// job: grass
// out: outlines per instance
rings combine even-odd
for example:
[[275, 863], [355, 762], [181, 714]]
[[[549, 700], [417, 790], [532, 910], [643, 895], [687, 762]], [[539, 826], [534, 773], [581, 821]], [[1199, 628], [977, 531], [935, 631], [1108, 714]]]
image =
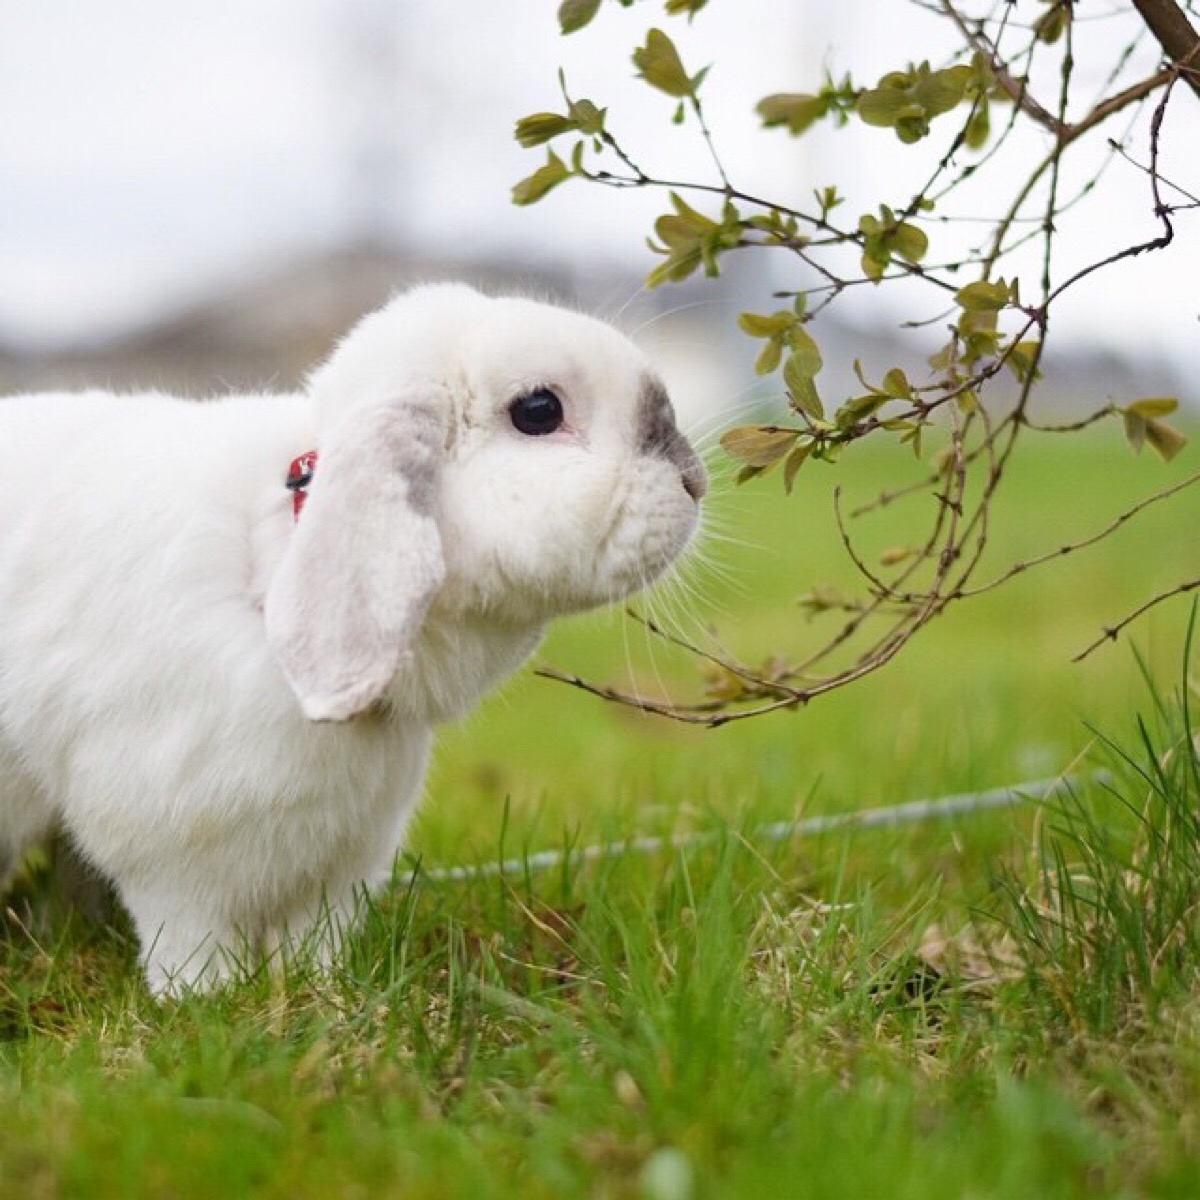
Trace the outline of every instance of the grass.
[[[284, 978], [256, 977], [218, 994], [158, 1007], [139, 990], [128, 931], [61, 919], [36, 927], [10, 920], [0, 962], [0, 1197], [47, 1197], [722, 1197], [1193, 1197], [1200, 1193], [1200, 779], [1188, 739], [1198, 701], [1187, 685], [1186, 605], [1165, 606], [1135, 632], [1141, 658], [1118, 646], [1071, 667], [1069, 655], [1139, 599], [1193, 572], [1198, 502], [1191, 494], [1144, 526], [951, 613], [888, 672], [804, 711], [708, 732], [647, 720], [528, 675], [444, 741], [412, 852], [429, 868], [652, 833], [716, 835], [685, 850], [622, 857], [511, 877], [439, 882], [409, 864], [371, 908], [345, 962], [328, 978], [294, 967]], [[794, 595], [841, 570], [823, 499], [828, 480], [814, 473], [786, 503], [768, 486], [737, 493], [722, 557], [733, 580], [703, 586], [738, 652], [764, 655], [800, 630]], [[1063, 457], [1058, 445], [1030, 456], [994, 550], [1028, 556], [1097, 527], [1163, 471], [1097, 439]], [[766, 844], [752, 832], [764, 822], [1006, 784], [1071, 769], [1087, 780], [1053, 803], [911, 826]], [[606, 618], [565, 625], [544, 657], [594, 674], [689, 685], [695, 671], [621, 620]], [[880, 485], [884, 464], [868, 459], [838, 476], [864, 491]], [[903, 540], [902, 519], [890, 515], [869, 538]]]

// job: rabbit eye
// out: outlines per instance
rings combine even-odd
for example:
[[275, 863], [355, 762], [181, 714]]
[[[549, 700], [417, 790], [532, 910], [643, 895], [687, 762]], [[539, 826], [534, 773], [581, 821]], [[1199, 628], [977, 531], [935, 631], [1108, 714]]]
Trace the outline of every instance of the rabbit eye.
[[564, 417], [562, 403], [552, 391], [546, 388], [538, 388], [513, 400], [509, 407], [509, 415], [514, 428], [522, 434], [533, 436], [541, 436], [553, 433], [561, 427]]

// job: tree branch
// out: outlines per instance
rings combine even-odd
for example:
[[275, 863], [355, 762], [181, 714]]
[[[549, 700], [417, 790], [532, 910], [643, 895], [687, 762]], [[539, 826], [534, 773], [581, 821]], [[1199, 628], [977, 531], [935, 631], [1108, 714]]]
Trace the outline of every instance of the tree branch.
[[1198, 97], [1200, 97], [1200, 37], [1181, 8], [1172, 0], [1132, 0], [1133, 5], [1173, 65]]

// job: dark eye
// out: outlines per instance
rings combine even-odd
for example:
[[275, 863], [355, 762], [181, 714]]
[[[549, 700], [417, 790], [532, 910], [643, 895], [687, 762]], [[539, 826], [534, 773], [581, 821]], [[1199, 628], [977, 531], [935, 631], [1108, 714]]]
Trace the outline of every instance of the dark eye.
[[561, 427], [564, 415], [561, 400], [547, 388], [538, 388], [514, 400], [509, 407], [510, 418], [514, 427], [521, 433], [532, 436], [541, 436], [553, 433]]

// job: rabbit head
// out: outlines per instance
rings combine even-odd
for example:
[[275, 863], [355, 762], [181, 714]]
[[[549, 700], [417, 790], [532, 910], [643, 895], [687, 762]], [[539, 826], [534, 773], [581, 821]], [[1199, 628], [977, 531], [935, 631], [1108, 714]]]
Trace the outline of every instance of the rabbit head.
[[442, 620], [484, 621], [509, 630], [538, 630], [553, 617], [598, 606], [646, 586], [674, 561], [694, 534], [707, 477], [699, 459], [678, 430], [665, 388], [644, 356], [625, 337], [599, 320], [522, 298], [490, 298], [460, 284], [416, 289], [361, 321], [310, 381], [320, 462], [307, 503], [265, 600], [269, 635], [306, 713], [314, 719], [347, 719], [383, 697], [406, 655], [414, 652], [430, 610]]

